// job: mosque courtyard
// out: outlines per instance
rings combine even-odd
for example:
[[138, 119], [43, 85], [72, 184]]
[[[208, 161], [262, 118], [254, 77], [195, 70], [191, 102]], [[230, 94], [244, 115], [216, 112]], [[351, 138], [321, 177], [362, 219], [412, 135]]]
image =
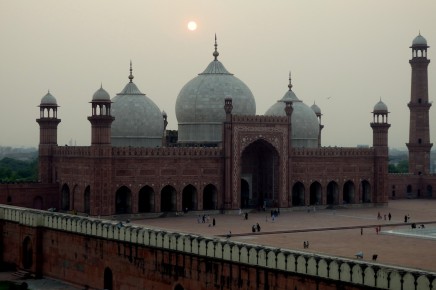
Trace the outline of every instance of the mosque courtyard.
[[[335, 209], [323, 209], [303, 208], [297, 211], [286, 211], [282, 209], [279, 216], [273, 220], [270, 209], [264, 212], [250, 211], [246, 220], [244, 211], [226, 215], [218, 214], [209, 216], [209, 220], [203, 223], [201, 216], [194, 212], [179, 216], [162, 218], [135, 220], [131, 222], [154, 228], [164, 228], [170, 231], [190, 233], [206, 236], [218, 236], [224, 238], [231, 231], [231, 240], [254, 244], [267, 245], [295, 250], [356, 259], [356, 253], [363, 252], [363, 260], [372, 261], [373, 255], [377, 255], [376, 263], [419, 269], [436, 272], [436, 200], [420, 200], [390, 200], [388, 207], [352, 208], [343, 207]], [[252, 226], [259, 223], [260, 231], [252, 232]], [[304, 241], [308, 241], [310, 247], [304, 248]], [[376, 227], [380, 227], [381, 231], [377, 232]], [[405, 216], [410, 216], [406, 223]], [[417, 225], [412, 230], [412, 224]], [[215, 226], [212, 225], [215, 218]]]

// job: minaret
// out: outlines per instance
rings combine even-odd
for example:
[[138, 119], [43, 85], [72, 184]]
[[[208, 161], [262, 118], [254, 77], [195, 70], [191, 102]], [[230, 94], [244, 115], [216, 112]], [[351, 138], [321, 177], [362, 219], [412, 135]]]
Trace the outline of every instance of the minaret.
[[57, 146], [57, 128], [61, 120], [57, 118], [57, 110], [58, 106], [55, 97], [51, 95], [49, 91], [42, 99], [39, 106], [40, 110], [40, 117], [36, 121], [40, 127], [39, 156], [39, 181], [42, 183], [50, 183], [55, 182], [55, 177], [52, 170], [53, 148]]
[[380, 100], [374, 107], [373, 114], [373, 122], [370, 124], [373, 130], [374, 165], [374, 180], [373, 197], [370, 199], [375, 203], [382, 204], [388, 202], [388, 194], [387, 196], [388, 188], [388, 165], [389, 159], [388, 136], [388, 132], [390, 125], [388, 122], [388, 114], [389, 114], [387, 106]]
[[428, 174], [430, 169], [430, 151], [433, 144], [430, 143], [429, 122], [429, 110], [431, 106], [428, 100], [428, 75], [427, 68], [430, 61], [427, 57], [427, 41], [420, 34], [413, 40], [412, 47], [412, 58], [409, 62], [412, 68], [411, 89], [411, 98], [408, 105], [410, 112], [409, 139], [409, 143], [406, 144], [409, 152], [409, 173], [418, 174]]
[[92, 116], [89, 116], [88, 119], [91, 123], [92, 128], [91, 131], [91, 145], [111, 145], [111, 125], [114, 119], [114, 118], [111, 114], [111, 102], [109, 94], [102, 87], [94, 93], [91, 103], [92, 105]]

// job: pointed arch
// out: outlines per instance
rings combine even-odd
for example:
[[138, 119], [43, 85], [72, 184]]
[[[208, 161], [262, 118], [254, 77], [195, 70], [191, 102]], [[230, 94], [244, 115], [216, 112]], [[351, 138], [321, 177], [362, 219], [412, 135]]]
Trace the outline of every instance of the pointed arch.
[[124, 214], [131, 213], [131, 190], [126, 186], [122, 186], [116, 191], [115, 202], [115, 210], [116, 214]]
[[191, 184], [189, 184], [183, 189], [182, 194], [182, 209], [185, 210], [197, 210], [197, 189]]
[[293, 186], [292, 191], [292, 206], [304, 206], [305, 204], [305, 189], [304, 184], [300, 182], [296, 182]]
[[67, 184], [63, 184], [61, 191], [61, 210], [66, 211], [70, 210], [70, 190], [68, 185]]
[[310, 185], [310, 197], [309, 204], [312, 205], [321, 205], [322, 203], [322, 187], [320, 183], [316, 181]]
[[370, 183], [366, 180], [362, 180], [361, 182], [362, 194], [362, 202], [365, 203], [371, 203], [372, 201], [371, 195], [372, 196]]
[[78, 185], [76, 184], [71, 188], [73, 188], [72, 191], [70, 201], [71, 199], [70, 209], [72, 210], [76, 209], [76, 199], [78, 194], [77, 193], [78, 189]]
[[149, 186], [145, 186], [140, 189], [138, 197], [138, 212], [142, 213], [147, 212], [154, 212], [155, 210], [155, 194], [153, 188]]
[[217, 198], [217, 190], [216, 186], [212, 184], [209, 184], [204, 188], [203, 193], [203, 209], [206, 210], [212, 210], [217, 209], [217, 203], [218, 205]]
[[168, 185], [161, 189], [161, 211], [165, 212], [176, 211], [177, 209], [176, 199], [177, 199], [176, 192], [175, 188], [170, 185]]
[[349, 180], [343, 184], [343, 204], [351, 204], [355, 203], [355, 187], [354, 183], [350, 180]]
[[241, 154], [240, 178], [249, 184], [248, 201], [247, 200], [247, 192], [240, 192], [240, 197], [245, 200], [240, 200], [240, 206], [247, 205], [258, 205], [260, 206], [266, 203], [269, 206], [275, 206], [279, 198], [280, 183], [283, 178], [283, 173], [280, 169], [280, 157], [276, 147], [266, 140], [264, 139], [258, 139], [245, 147]]
[[330, 205], [337, 205], [339, 202], [339, 189], [338, 184], [334, 181], [330, 181], [327, 186], [327, 204]]

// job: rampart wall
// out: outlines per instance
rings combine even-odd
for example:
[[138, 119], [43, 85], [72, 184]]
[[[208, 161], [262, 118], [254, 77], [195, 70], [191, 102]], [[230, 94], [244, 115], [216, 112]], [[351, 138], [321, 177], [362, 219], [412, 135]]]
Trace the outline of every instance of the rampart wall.
[[33, 262], [27, 269], [40, 275], [48, 276], [74, 283], [77, 282], [95, 289], [102, 289], [109, 280], [115, 289], [289, 289], [436, 289], [436, 273], [382, 265], [377, 263], [320, 255], [297, 251], [237, 242], [225, 239], [178, 233], [130, 225], [124, 225], [110, 221], [8, 206], [0, 206], [2, 257], [3, 262], [14, 263], [22, 268], [24, 262], [29, 262], [28, 254]]

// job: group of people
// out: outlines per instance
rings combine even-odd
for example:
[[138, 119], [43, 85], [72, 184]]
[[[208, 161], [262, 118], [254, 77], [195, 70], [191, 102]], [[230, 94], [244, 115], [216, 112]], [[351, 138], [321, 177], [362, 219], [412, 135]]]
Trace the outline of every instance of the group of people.
[[[392, 217], [391, 213], [389, 211], [388, 215], [384, 214], [384, 220], [387, 220], [387, 217], [390, 222], [392, 218]], [[378, 220], [382, 220], [383, 218], [380, 212], [378, 212], [377, 218]]]
[[260, 223], [256, 223], [256, 225], [252, 225], [252, 232], [257, 232], [255, 231], [260, 232], [261, 228], [259, 224]]

